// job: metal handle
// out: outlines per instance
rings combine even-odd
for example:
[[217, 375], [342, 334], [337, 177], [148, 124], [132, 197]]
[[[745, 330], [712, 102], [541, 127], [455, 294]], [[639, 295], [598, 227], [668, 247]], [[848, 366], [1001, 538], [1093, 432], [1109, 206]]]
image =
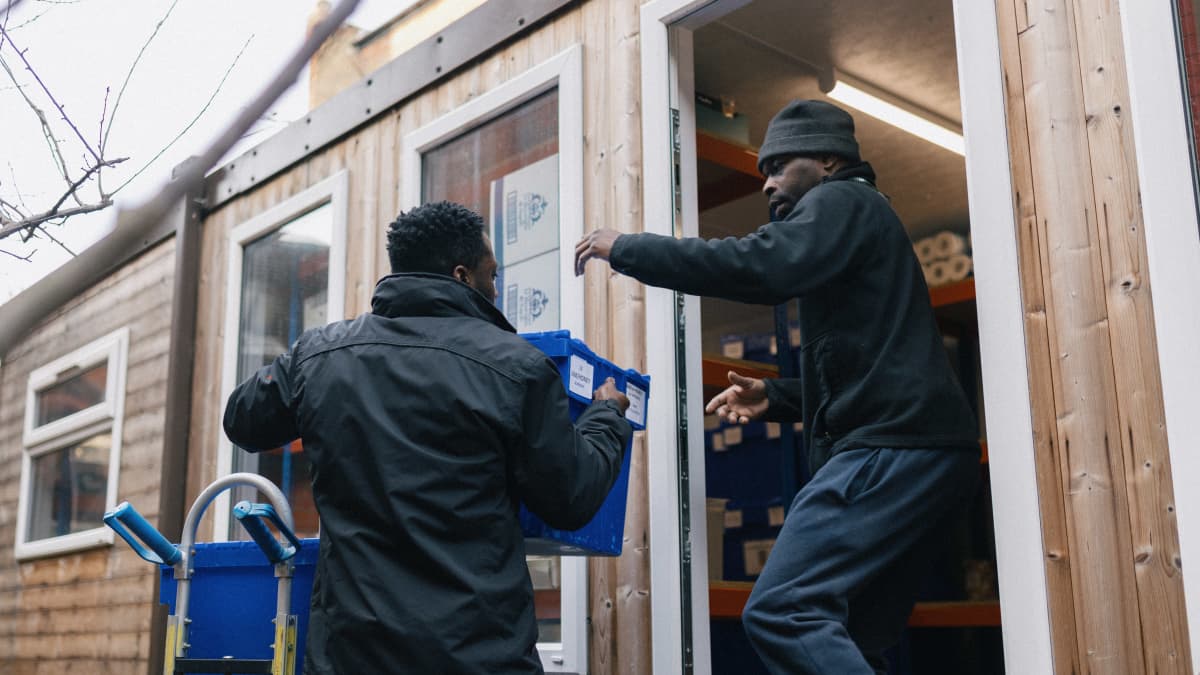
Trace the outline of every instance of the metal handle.
[[[301, 543], [290, 528], [281, 520], [276, 511], [270, 504], [252, 503], [248, 501], [240, 501], [233, 509], [234, 515], [245, 529], [264, 552], [271, 563], [276, 564], [289, 559], [297, 553]], [[292, 545], [286, 546], [276, 539], [265, 524], [266, 519], [270, 521]]]
[[183, 556], [179, 549], [168, 541], [162, 534], [140, 515], [130, 503], [123, 502], [112, 511], [106, 513], [102, 521], [124, 539], [139, 557], [151, 563], [173, 565]]

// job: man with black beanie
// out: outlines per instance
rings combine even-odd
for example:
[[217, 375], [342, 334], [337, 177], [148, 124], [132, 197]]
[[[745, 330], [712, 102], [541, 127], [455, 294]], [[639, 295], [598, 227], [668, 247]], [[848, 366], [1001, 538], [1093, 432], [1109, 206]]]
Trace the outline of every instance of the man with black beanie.
[[576, 245], [576, 273], [592, 258], [608, 260], [614, 270], [653, 286], [749, 303], [773, 305], [798, 297], [801, 346], [800, 378], [760, 380], [729, 373], [731, 386], [708, 403], [707, 410], [739, 424], [755, 419], [802, 423], [812, 478], [795, 496], [775, 545], [743, 612], [744, 626], [758, 654], [772, 672], [851, 675], [886, 673], [885, 650], [900, 639], [920, 582], [949, 519], [973, 492], [979, 473], [978, 425], [945, 354], [921, 271], [904, 228], [887, 199], [876, 189], [874, 170], [860, 158], [851, 115], [821, 100], [792, 101], [771, 120], [758, 159], [772, 220], [745, 237], [709, 240], [595, 230]]

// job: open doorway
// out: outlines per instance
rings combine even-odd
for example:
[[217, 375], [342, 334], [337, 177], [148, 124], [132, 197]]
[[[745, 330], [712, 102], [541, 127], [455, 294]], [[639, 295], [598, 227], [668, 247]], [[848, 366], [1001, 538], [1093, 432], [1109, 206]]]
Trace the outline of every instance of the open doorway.
[[[960, 515], [950, 540], [929, 572], [903, 642], [889, 655], [894, 673], [1000, 673], [1004, 668], [983, 412], [965, 161], [960, 142], [938, 145], [829, 96], [835, 84], [845, 83], [944, 129], [962, 134], [952, 1], [913, 0], [885, 5], [862, 2], [758, 0], [713, 4], [691, 18], [686, 39], [673, 46], [679, 92], [695, 93], [694, 100], [672, 102], [681, 112], [679, 165], [684, 203], [677, 208], [681, 232], [708, 238], [746, 235], [768, 219], [754, 153], [773, 114], [794, 98], [820, 98], [836, 103], [854, 115], [860, 148], [905, 226], [923, 263], [948, 355], [980, 421], [980, 438], [985, 448], [979, 491]], [[793, 490], [806, 479], [802, 471], [792, 473], [789, 455], [804, 454], [795, 434], [769, 423], [730, 428], [709, 417], [701, 434], [691, 434], [686, 453], [692, 484], [680, 488], [703, 496], [704, 512], [693, 498], [687, 518], [695, 542], [707, 540], [707, 579], [692, 579], [692, 588], [706, 586], [708, 603], [693, 603], [692, 641], [707, 644], [713, 673], [765, 673], [744, 636], [739, 618], [745, 600], [779, 529]], [[686, 369], [703, 373], [703, 396], [689, 388], [686, 419], [697, 419], [702, 403], [723, 386], [730, 368], [758, 377], [778, 375], [801, 338], [771, 308], [702, 299], [685, 322], [689, 330]], [[691, 574], [705, 568], [697, 559]]]

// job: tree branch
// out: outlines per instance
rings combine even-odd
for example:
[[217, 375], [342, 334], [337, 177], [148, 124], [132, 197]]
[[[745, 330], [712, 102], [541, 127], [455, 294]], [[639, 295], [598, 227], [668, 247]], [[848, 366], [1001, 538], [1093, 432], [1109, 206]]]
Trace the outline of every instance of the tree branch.
[[167, 145], [162, 148], [144, 165], [120, 185], [107, 195], [114, 196], [147, 169], [185, 135], [207, 110], [215, 99], [229, 76], [253, 38], [251, 35], [239, 51], [223, 75], [207, 101], [193, 118]]
[[108, 123], [107, 129], [102, 129], [100, 148], [100, 156], [103, 156], [109, 135], [125, 90], [145, 52], [175, 8], [179, 0], [174, 0], [156, 25], [152, 33], [143, 44], [129, 69], [116, 97]]
[[152, 199], [141, 207], [118, 215], [118, 223], [112, 232], [57, 270], [53, 283], [41, 284], [7, 302], [5, 308], [6, 321], [0, 324], [0, 353], [4, 353], [38, 321], [44, 317], [47, 307], [58, 307], [84, 288], [100, 279], [109, 271], [106, 265], [128, 251], [157, 226], [170, 211], [178, 206], [187, 194], [201, 186], [206, 173], [238, 140], [296, 79], [311, 57], [355, 8], [359, 0], [341, 0], [331, 13], [315, 26], [305, 41], [270, 83], [221, 134], [199, 158], [181, 165], [177, 175]]
[[12, 47], [25, 66], [27, 71], [31, 74], [60, 114], [62, 118], [75, 133], [97, 163], [102, 163], [101, 156], [93, 149], [73, 122], [67, 116], [65, 111], [33, 68], [25, 56], [25, 51], [20, 49], [14, 42], [6, 29], [0, 24], [0, 33]]

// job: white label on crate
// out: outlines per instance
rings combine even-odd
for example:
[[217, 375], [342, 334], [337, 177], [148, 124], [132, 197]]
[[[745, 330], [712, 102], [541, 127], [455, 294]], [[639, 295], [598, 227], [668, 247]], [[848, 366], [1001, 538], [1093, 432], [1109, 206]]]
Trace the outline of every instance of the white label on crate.
[[804, 427], [802, 422], [795, 422], [793, 425], [793, 430], [796, 432], [803, 432]]
[[791, 345], [793, 348], [801, 346], [801, 333], [799, 327], [792, 327], [789, 331], [789, 338]]
[[626, 412], [626, 418], [640, 425], [645, 426], [645, 405], [646, 393], [640, 387], [628, 382], [626, 394], [630, 404]]
[[741, 340], [733, 340], [722, 344], [722, 355], [727, 358], [738, 359], [744, 358], [744, 342]]
[[781, 437], [781, 423], [769, 422], [766, 425], [766, 437], [769, 439], [777, 439]]
[[782, 526], [785, 519], [785, 514], [784, 507], [780, 505], [768, 507], [768, 524], [772, 527]]
[[750, 576], [756, 576], [761, 574], [767, 560], [775, 542], [774, 538], [773, 539], [753, 540], [744, 542], [743, 547], [745, 573]]
[[575, 355], [570, 355], [570, 366], [569, 391], [591, 400], [594, 390], [594, 366], [586, 360]]
[[740, 444], [743, 439], [743, 431], [741, 426], [732, 426], [723, 430], [723, 435], [726, 446]]
[[725, 511], [724, 517], [725, 529], [740, 528], [743, 524], [743, 515], [741, 509], [731, 509]]
[[719, 429], [721, 425], [721, 418], [714, 414], [710, 415], [705, 415], [703, 419], [704, 421], [703, 426], [705, 431], [713, 431]]
[[711, 447], [714, 452], [722, 452], [726, 450], [726, 446], [724, 440], [724, 435], [721, 433], [715, 433], [711, 435]]

